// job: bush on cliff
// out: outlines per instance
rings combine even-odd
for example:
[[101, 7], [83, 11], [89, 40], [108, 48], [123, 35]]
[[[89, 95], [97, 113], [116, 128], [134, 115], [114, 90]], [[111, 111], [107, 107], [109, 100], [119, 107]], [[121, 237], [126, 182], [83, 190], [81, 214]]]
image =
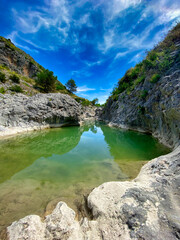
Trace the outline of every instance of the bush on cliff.
[[9, 78], [15, 83], [20, 83], [20, 81], [19, 77], [15, 74], [12, 75], [11, 74]]
[[6, 78], [4, 73], [0, 72], [0, 82], [5, 83], [6, 82]]
[[0, 89], [0, 93], [3, 94], [6, 92], [4, 88], [2, 86]]
[[12, 92], [23, 93], [23, 89], [18, 85], [13, 85], [15, 86], [12, 86], [8, 89], [11, 90]]
[[41, 88], [42, 92], [48, 93], [49, 92], [53, 92], [55, 89], [55, 84], [57, 80], [57, 78], [52, 71], [50, 71], [47, 69], [37, 74], [36, 84]]
[[151, 83], [155, 83], [158, 82], [161, 76], [158, 74], [153, 74], [153, 75], [150, 80]]
[[66, 88], [63, 84], [58, 81], [59, 82], [56, 82], [55, 86], [57, 91], [61, 90], [65, 90]]
[[92, 104], [91, 101], [90, 101], [87, 99], [79, 97], [75, 97], [75, 100], [79, 103], [80, 103], [84, 106], [90, 106]]

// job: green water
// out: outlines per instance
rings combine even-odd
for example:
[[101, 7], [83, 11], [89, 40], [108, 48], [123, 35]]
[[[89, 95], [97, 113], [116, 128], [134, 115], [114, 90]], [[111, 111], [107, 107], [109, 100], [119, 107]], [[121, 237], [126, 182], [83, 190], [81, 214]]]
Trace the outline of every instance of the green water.
[[81, 198], [95, 187], [106, 181], [127, 180], [136, 177], [141, 167], [146, 161], [158, 156], [169, 152], [169, 150], [155, 140], [151, 136], [130, 131], [125, 131], [113, 128], [98, 123], [95, 125], [87, 125], [79, 127], [69, 127], [57, 129], [46, 130], [39, 132], [34, 132], [0, 140], [0, 229], [8, 225], [13, 221], [23, 217], [29, 214], [48, 214], [57, 202], [61, 200], [66, 202], [75, 209], [76, 200]]

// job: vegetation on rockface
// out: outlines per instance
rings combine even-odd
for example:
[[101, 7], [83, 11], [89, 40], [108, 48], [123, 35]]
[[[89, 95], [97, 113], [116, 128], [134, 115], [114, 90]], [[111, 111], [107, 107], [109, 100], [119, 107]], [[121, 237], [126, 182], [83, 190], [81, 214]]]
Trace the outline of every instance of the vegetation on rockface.
[[98, 104], [98, 98], [96, 98], [91, 101], [90, 101], [87, 99], [80, 97], [75, 96], [74, 99], [79, 103], [84, 106], [90, 106], [88, 107], [92, 106], [101, 107], [104, 105]]
[[57, 81], [56, 80], [55, 87], [57, 91], [62, 90], [66, 90], [66, 88], [61, 82]]
[[27, 59], [29, 61], [29, 65], [32, 65], [30, 66], [34, 65], [38, 67], [39, 69], [43, 70], [44, 68], [33, 59], [30, 55], [26, 53], [22, 50], [14, 45], [11, 41], [10, 39], [7, 39], [1, 36], [0, 37], [0, 41], [5, 43], [5, 47], [11, 50], [12, 51], [17, 51], [19, 54], [24, 56], [26, 60]]
[[150, 80], [151, 83], [155, 83], [161, 78], [160, 74], [153, 74]]
[[9, 79], [10, 77], [10, 81], [11, 80], [15, 83], [20, 83], [20, 78], [15, 74], [11, 75], [10, 75]]
[[72, 93], [77, 91], [77, 86], [74, 80], [73, 79], [69, 79], [71, 80], [67, 80], [69, 81], [65, 84], [67, 89]]
[[6, 91], [5, 91], [4, 87], [1, 87], [0, 89], [0, 93], [3, 94], [5, 94]]
[[[175, 64], [179, 61], [180, 59], [180, 53], [179, 56], [179, 60], [178, 59], [176, 55], [176, 58], [174, 54], [178, 49], [178, 42], [180, 45], [180, 23], [178, 23], [168, 34], [164, 40], [160, 43], [152, 50], [148, 52], [146, 57], [143, 61], [138, 64], [133, 68], [130, 68], [125, 74], [118, 82], [117, 86], [114, 88], [110, 97], [113, 101], [117, 101], [120, 94], [124, 92], [128, 94], [138, 85], [144, 82], [145, 80], [150, 82], [150, 83], [154, 84], [159, 81], [162, 76]], [[145, 98], [145, 94], [140, 93], [142, 94], [138, 95], [143, 98]]]
[[47, 69], [37, 74], [36, 84], [40, 87], [40, 90], [46, 93], [50, 92], [54, 92], [55, 90], [55, 84], [57, 80], [57, 78], [52, 71], [50, 71]]
[[6, 82], [6, 78], [4, 73], [0, 72], [0, 82], [5, 83]]
[[77, 97], [77, 95], [74, 99], [79, 103], [83, 105], [84, 106], [91, 106], [92, 104], [90, 103], [92, 102], [87, 99], [81, 97]]
[[98, 98], [93, 99], [91, 102], [93, 106], [94, 104], [94, 107], [97, 103], [98, 105]]
[[18, 85], [13, 85], [15, 86], [12, 86], [8, 89], [11, 90], [12, 92], [23, 93], [23, 89]]

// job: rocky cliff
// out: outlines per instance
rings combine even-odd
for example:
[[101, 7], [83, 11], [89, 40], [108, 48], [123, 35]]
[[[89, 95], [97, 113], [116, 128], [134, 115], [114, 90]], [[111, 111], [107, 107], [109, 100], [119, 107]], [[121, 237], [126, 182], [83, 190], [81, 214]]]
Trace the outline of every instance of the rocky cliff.
[[144, 131], [152, 134], [162, 142], [170, 147], [175, 147], [179, 145], [180, 141], [180, 91], [180, 24], [178, 24], [168, 35], [163, 42], [159, 44], [156, 48], [149, 52], [145, 60], [138, 64], [133, 68], [127, 71], [124, 77], [119, 81], [118, 85], [114, 90], [107, 102], [102, 115], [102, 119], [107, 121], [111, 125], [118, 126], [124, 128], [134, 129], [140, 131]]
[[90, 118], [95, 118], [97, 114], [98, 109], [94, 107], [84, 107], [79, 103], [71, 97], [67, 95], [59, 93], [50, 93], [48, 94], [38, 94], [31, 97], [21, 94], [10, 95], [8, 94], [0, 94], [0, 136], [11, 135], [20, 132], [40, 129], [52, 127], [58, 127], [66, 125], [79, 125], [82, 120]]
[[6, 66], [9, 69], [27, 77], [32, 78], [36, 76], [37, 72], [44, 68], [36, 62], [35, 61], [31, 56], [27, 54], [23, 51], [15, 46], [11, 41], [10, 39], [7, 39], [3, 37], [0, 37], [0, 65]]

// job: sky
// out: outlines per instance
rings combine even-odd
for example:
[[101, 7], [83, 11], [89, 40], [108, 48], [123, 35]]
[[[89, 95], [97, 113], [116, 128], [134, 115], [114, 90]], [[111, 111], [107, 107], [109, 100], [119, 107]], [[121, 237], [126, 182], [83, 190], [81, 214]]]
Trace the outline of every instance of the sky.
[[100, 103], [104, 103], [117, 83], [119, 79], [123, 76], [127, 69], [134, 66], [145, 57], [147, 51], [153, 48], [158, 42], [162, 40], [170, 29], [180, 21], [180, 0], [72, 0], [0, 0], [0, 7], [1, 11], [0, 16], [0, 35], [10, 39], [17, 46], [29, 54], [39, 63], [44, 67], [54, 72], [54, 73], [64, 85], [70, 78], [74, 79], [78, 87], [77, 95], [91, 100], [97, 97]]

